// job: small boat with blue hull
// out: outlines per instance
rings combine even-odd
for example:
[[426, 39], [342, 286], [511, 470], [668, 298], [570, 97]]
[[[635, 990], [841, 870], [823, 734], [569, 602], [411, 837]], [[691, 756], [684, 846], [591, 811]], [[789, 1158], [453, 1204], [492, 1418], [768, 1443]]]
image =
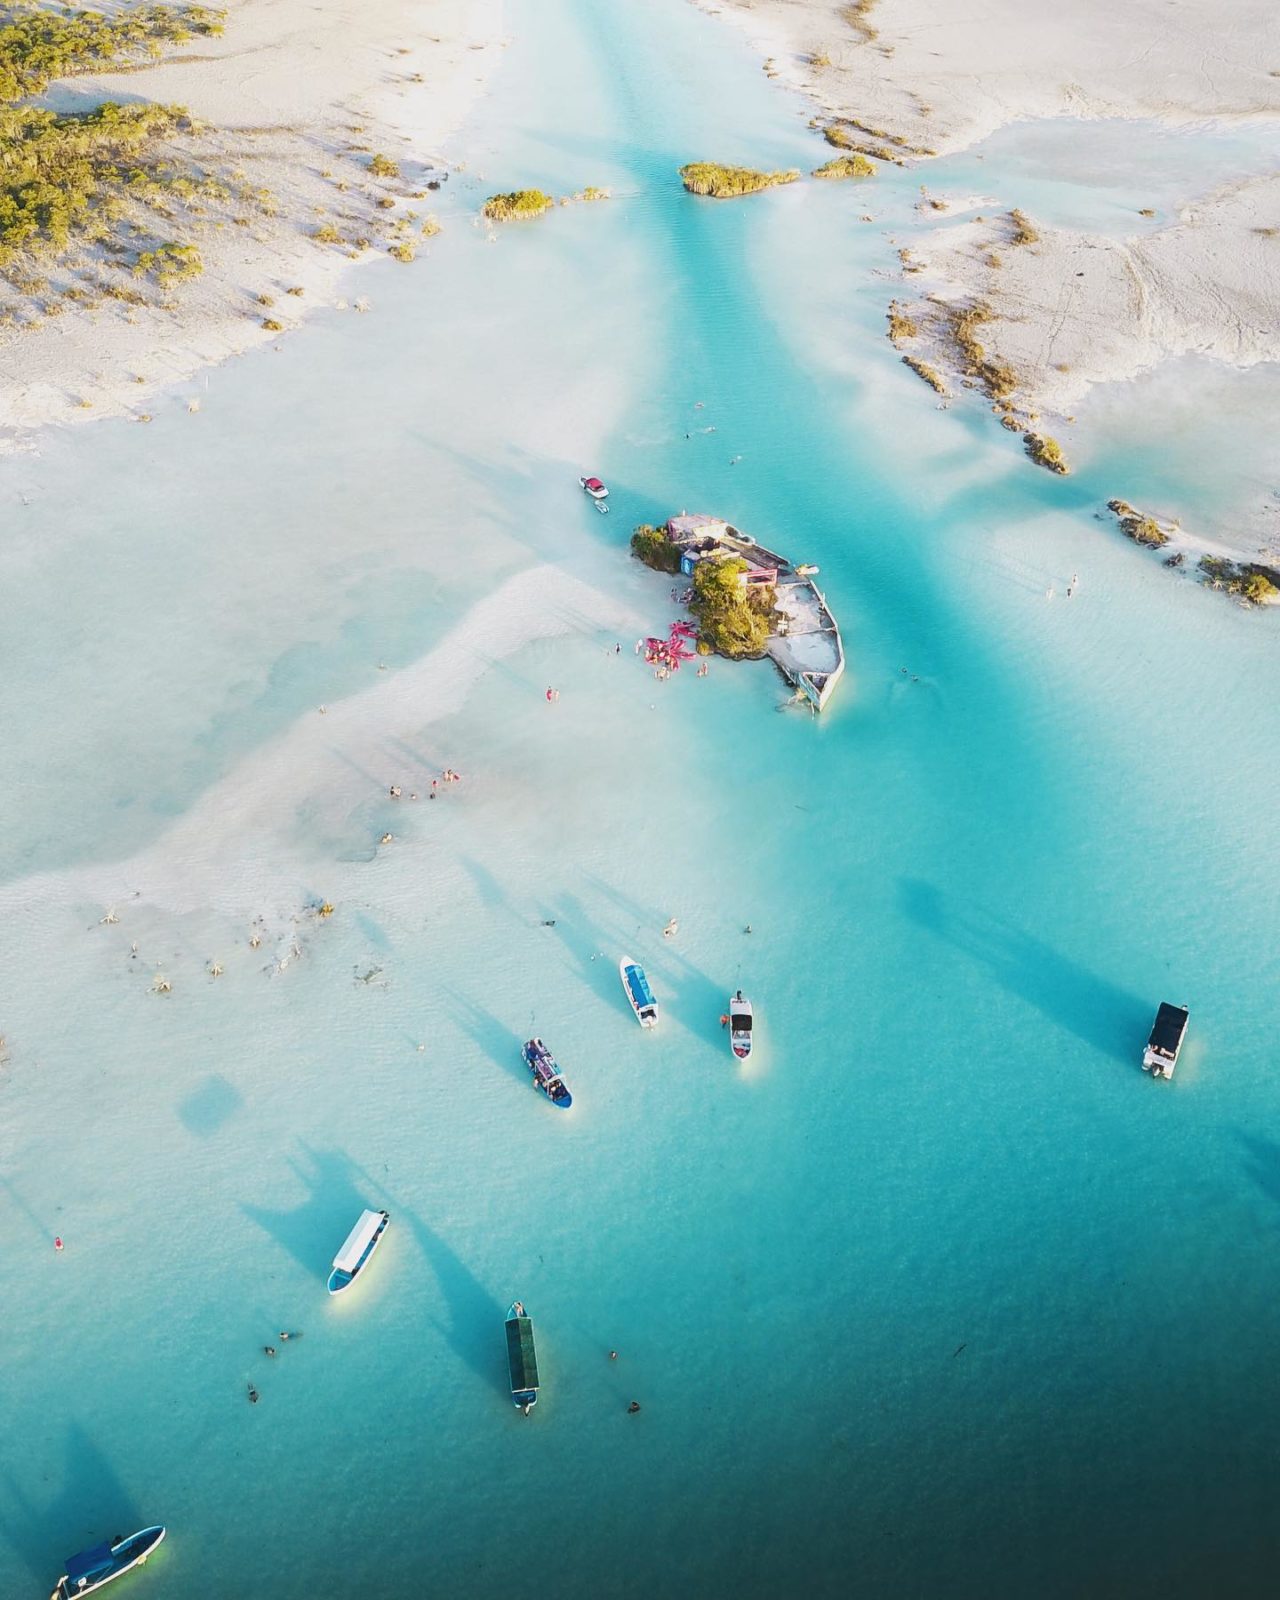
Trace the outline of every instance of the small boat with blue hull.
[[507, 1345], [512, 1401], [526, 1416], [538, 1400], [539, 1379], [532, 1323], [522, 1302], [514, 1301], [508, 1311], [506, 1321]]
[[365, 1210], [333, 1261], [333, 1268], [328, 1280], [328, 1291], [332, 1296], [346, 1291], [365, 1267], [381, 1240], [390, 1221], [388, 1211]]
[[655, 1027], [658, 1021], [658, 1007], [643, 968], [631, 958], [623, 957], [618, 965], [624, 990], [640, 1025], [646, 1028]]
[[76, 1597], [91, 1594], [135, 1567], [143, 1564], [166, 1536], [165, 1526], [152, 1526], [114, 1544], [104, 1542], [67, 1559], [65, 1574], [59, 1580], [50, 1600], [72, 1600]]
[[735, 1056], [742, 1061], [751, 1055], [753, 1040], [753, 1009], [750, 1001], [745, 998], [740, 988], [729, 1002], [728, 1014], [731, 1046]]
[[533, 1074], [534, 1084], [552, 1103], [562, 1109], [568, 1109], [572, 1104], [572, 1096], [564, 1082], [554, 1056], [538, 1037], [525, 1042], [522, 1048], [522, 1057]]

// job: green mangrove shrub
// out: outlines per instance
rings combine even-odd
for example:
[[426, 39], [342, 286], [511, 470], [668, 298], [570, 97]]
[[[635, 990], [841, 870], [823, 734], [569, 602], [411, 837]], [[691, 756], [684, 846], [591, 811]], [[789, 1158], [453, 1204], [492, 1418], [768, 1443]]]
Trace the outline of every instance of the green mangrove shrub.
[[684, 186], [690, 193], [717, 198], [737, 197], [798, 180], [800, 174], [798, 169], [770, 172], [709, 162], [693, 162], [680, 167], [679, 172]]
[[667, 537], [664, 529], [648, 525], [639, 525], [631, 536], [631, 549], [634, 556], [652, 569], [663, 573], [674, 574], [680, 571], [681, 550]]
[[491, 196], [484, 203], [482, 210], [484, 216], [494, 221], [522, 220], [538, 216], [554, 205], [554, 199], [539, 189], [523, 189], [508, 193]]
[[769, 636], [769, 620], [774, 610], [775, 590], [747, 588], [740, 581], [748, 563], [737, 557], [722, 560], [703, 560], [695, 567], [690, 607], [698, 621], [701, 639], [715, 652], [733, 659], [758, 656], [765, 650]]

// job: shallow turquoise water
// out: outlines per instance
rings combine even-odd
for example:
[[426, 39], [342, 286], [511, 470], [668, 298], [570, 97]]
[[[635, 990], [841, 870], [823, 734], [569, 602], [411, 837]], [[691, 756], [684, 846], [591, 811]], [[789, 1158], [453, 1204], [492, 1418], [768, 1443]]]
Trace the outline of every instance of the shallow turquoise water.
[[[855, 196], [812, 187], [722, 208], [681, 195], [672, 168], [692, 155], [811, 165], [804, 115], [713, 22], [674, 0], [632, 9], [547, 0], [512, 12], [517, 43], [467, 145], [474, 169], [431, 261], [367, 275], [370, 316], [327, 319], [283, 348], [214, 373], [198, 418], [176, 400], [149, 429], [105, 425], [6, 464], [1, 892], [6, 984], [0, 1201], [11, 1264], [0, 1474], [0, 1593], [46, 1593], [66, 1550], [158, 1517], [172, 1533], [138, 1593], [291, 1597], [312, 1594], [894, 1595], [1267, 1594], [1275, 1564], [1279, 1141], [1270, 1024], [1276, 921], [1266, 853], [1276, 781], [1275, 625], [1175, 581], [1094, 523], [1092, 486], [1031, 473], [981, 420], [934, 412], [881, 338], [882, 291], [849, 287], [882, 249]], [[782, 687], [766, 666], [654, 683], [629, 647], [671, 616], [666, 584], [623, 559], [632, 523], [680, 506], [713, 508], [820, 565], [852, 654], [850, 676], [822, 721], [780, 710]], [[479, 194], [525, 180], [618, 192], [487, 243], [462, 212]], [[507, 1401], [501, 1313], [519, 1294], [536, 1320], [545, 1394], [528, 1422]], [[395, 1218], [366, 1283], [335, 1305], [322, 1288], [331, 1257], [364, 1203]], [[1158, 999], [1190, 1002], [1194, 1035], [1172, 1086], [1148, 1083], [1136, 1063]], [[563, 1118], [529, 1093], [516, 1047], [534, 1029], [556, 1049], [576, 1096]], [[497, 585], [541, 566], [585, 580], [524, 611], [476, 612]], [[762, 1014], [759, 1058], [735, 1070], [715, 1019], [739, 982]], [[616, 958], [644, 959], [667, 1013], [650, 1038], [624, 1012]], [[388, 800], [448, 763], [466, 779], [437, 803]], [[575, 483], [590, 468], [614, 485], [614, 515], [595, 517]], [[475, 646], [492, 664], [452, 684], [450, 659]], [[287, 1326], [305, 1333], [270, 1362], [259, 1349]], [[273, 976], [262, 970], [296, 935], [305, 953]], [[333, 918], [289, 920], [327, 895]]]

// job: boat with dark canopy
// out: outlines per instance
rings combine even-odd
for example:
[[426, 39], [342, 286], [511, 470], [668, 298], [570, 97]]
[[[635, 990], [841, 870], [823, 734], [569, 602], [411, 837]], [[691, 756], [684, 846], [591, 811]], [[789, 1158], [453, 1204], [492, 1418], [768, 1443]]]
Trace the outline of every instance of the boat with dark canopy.
[[1143, 1070], [1151, 1072], [1153, 1077], [1172, 1078], [1184, 1039], [1189, 1017], [1188, 1009], [1162, 1001], [1152, 1027], [1142, 1061]]
[[737, 1059], [744, 1060], [751, 1054], [753, 1040], [753, 1010], [751, 1002], [744, 997], [740, 988], [730, 1001], [727, 1015], [730, 1032], [731, 1047]]
[[522, 1048], [522, 1057], [533, 1074], [534, 1084], [553, 1104], [567, 1110], [572, 1104], [572, 1096], [564, 1082], [554, 1056], [538, 1037], [525, 1042]]
[[539, 1379], [532, 1324], [522, 1302], [514, 1301], [509, 1309], [506, 1320], [507, 1347], [511, 1389], [513, 1403], [527, 1415], [538, 1400]]
[[73, 1600], [77, 1597], [93, 1593], [135, 1567], [142, 1565], [165, 1537], [166, 1529], [162, 1526], [151, 1526], [115, 1543], [104, 1542], [67, 1558], [65, 1574], [58, 1580], [50, 1600]]

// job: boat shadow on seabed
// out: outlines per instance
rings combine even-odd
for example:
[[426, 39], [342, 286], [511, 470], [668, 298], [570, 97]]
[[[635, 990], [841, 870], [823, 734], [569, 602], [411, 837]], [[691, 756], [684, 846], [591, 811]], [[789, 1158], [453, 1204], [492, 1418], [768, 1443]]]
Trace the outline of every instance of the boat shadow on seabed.
[[496, 1394], [509, 1403], [509, 1383], [504, 1361], [503, 1330], [507, 1306], [495, 1299], [460, 1258], [450, 1245], [416, 1214], [401, 1208], [401, 1215], [406, 1220], [434, 1274], [448, 1319], [430, 1318], [433, 1325], [456, 1356]]
[[291, 1159], [288, 1164], [310, 1192], [301, 1204], [288, 1211], [273, 1211], [243, 1203], [241, 1211], [277, 1241], [298, 1262], [310, 1272], [325, 1275], [335, 1245], [345, 1237], [353, 1221], [370, 1203], [369, 1194], [377, 1187], [359, 1165], [341, 1151], [315, 1151], [303, 1143], [303, 1161]]
[[[34, 1593], [47, 1594], [62, 1567], [60, 1563], [68, 1552], [143, 1526], [144, 1519], [103, 1453], [77, 1421], [67, 1424], [61, 1492], [41, 1508], [25, 1495], [19, 1477], [7, 1465], [0, 1473], [0, 1538], [11, 1547], [33, 1576]], [[97, 1520], [91, 1525], [84, 1520], [88, 1514]]]
[[947, 899], [934, 885], [912, 878], [900, 882], [901, 903], [907, 915], [922, 927], [953, 945], [959, 952], [983, 964], [1000, 985], [1041, 1012], [1053, 1025], [1066, 1028], [1089, 1047], [1130, 1065], [1134, 1063], [1150, 1023], [1150, 1005], [1072, 960], [1012, 923], [979, 906], [950, 909]]

